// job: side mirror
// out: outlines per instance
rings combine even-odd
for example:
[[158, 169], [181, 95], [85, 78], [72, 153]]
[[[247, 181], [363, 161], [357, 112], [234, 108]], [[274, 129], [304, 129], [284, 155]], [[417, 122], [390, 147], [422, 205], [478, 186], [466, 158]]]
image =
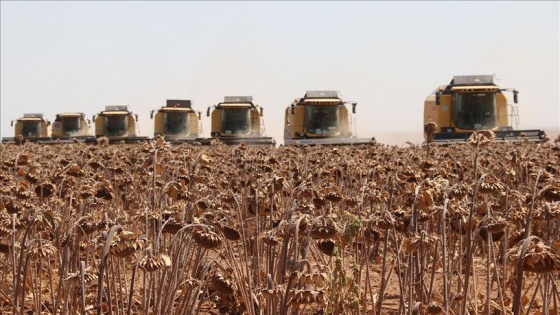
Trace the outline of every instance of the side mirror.
[[150, 112], [150, 119], [153, 119], [154, 110], [153, 110], [151, 111]]
[[95, 123], [96, 115], [93, 115], [92, 117], [92, 121], [94, 121]]
[[201, 113], [199, 110], [198, 115], [198, 120], [201, 120]]
[[91, 121], [88, 119], [87, 121], [88, 125], [91, 125]]
[[210, 115], [210, 107], [208, 107], [207, 112], [207, 117], [211, 116]]
[[13, 127], [13, 123], [14, 121], [12, 119], [11, 123], [11, 127]]
[[514, 98], [514, 103], [518, 103], [518, 93], [520, 93], [516, 90], [513, 90]]
[[435, 93], [436, 99], [436, 105], [440, 105], [440, 101], [441, 93], [442, 92], [438, 91]]
[[262, 118], [263, 114], [263, 109], [264, 108], [260, 107], [260, 115]]
[[51, 122], [47, 120], [46, 123], [47, 121], [47, 126], [50, 126], [51, 124]]
[[294, 115], [295, 113], [295, 105], [293, 104], [291, 104], [291, 114]]
[[136, 122], [138, 122], [138, 114], [136, 114], [135, 117]]
[[352, 103], [352, 113], [355, 114], [356, 113], [356, 109], [357, 103]]

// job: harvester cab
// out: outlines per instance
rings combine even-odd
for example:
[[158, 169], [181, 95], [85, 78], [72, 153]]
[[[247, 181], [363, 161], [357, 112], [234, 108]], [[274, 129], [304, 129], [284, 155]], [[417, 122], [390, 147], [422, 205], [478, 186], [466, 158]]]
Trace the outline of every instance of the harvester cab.
[[62, 114], [57, 114], [55, 120], [52, 125], [52, 135], [51, 137], [53, 141], [62, 142], [71, 142], [76, 141], [89, 143], [95, 141], [95, 137], [90, 135], [90, 131], [89, 130], [91, 122], [88, 118], [87, 120], [84, 113], [60, 113]]
[[249, 145], [256, 145], [275, 146], [275, 139], [266, 136], [263, 117], [263, 108], [258, 105], [253, 103], [252, 96], [226, 96], [222, 102], [214, 106], [213, 110], [209, 107], [207, 112], [207, 116], [211, 116], [211, 135], [212, 139], [217, 139], [229, 145], [235, 145], [243, 142]]
[[138, 120], [138, 115], [133, 114], [126, 105], [107, 105], [104, 111], [100, 112], [96, 117], [94, 114], [93, 119], [95, 123], [95, 134], [96, 138], [105, 137], [109, 140], [109, 143], [135, 143], [144, 141], [149, 139], [146, 137], [142, 137], [138, 136], [138, 128], [137, 124]]
[[[11, 137], [3, 138], [2, 141], [3, 143], [7, 143], [11, 141], [22, 142], [36, 142], [45, 141], [49, 140], [50, 122], [43, 117], [43, 114], [35, 113], [27, 113], [20, 118], [16, 120], [15, 124], [14, 133], [15, 137]], [[12, 121], [10, 126], [14, 126], [14, 121]]]
[[201, 113], [199, 112], [195, 112], [192, 108], [192, 104], [191, 100], [167, 100], [166, 106], [160, 108], [154, 116], [154, 111], [152, 111], [150, 116], [154, 121], [154, 136], [164, 136], [166, 141], [177, 143], [192, 142], [199, 141], [202, 134]]
[[501, 89], [495, 84], [493, 75], [472, 75], [468, 76], [455, 76], [448, 85], [439, 87], [426, 98], [424, 108], [424, 125], [434, 123], [437, 129], [430, 134], [425, 133], [425, 139], [430, 141], [447, 143], [452, 142], [465, 142], [475, 130], [492, 130], [496, 136], [496, 141], [518, 141], [522, 140], [535, 141], [542, 141], [545, 137], [544, 130], [514, 130], [510, 122], [518, 120], [516, 106], [509, 104], [504, 92], [508, 91], [513, 94], [514, 103], [518, 102], [518, 91], [514, 89]]
[[375, 144], [375, 138], [357, 138], [353, 132], [351, 127], [352, 117], [348, 111], [347, 105], [351, 105], [353, 115], [356, 111], [356, 103], [349, 103], [342, 100], [337, 91], [307, 91], [303, 98], [297, 99], [289, 106], [285, 109], [285, 122], [284, 145], [307, 145], [318, 144], [339, 145], [362, 144]]

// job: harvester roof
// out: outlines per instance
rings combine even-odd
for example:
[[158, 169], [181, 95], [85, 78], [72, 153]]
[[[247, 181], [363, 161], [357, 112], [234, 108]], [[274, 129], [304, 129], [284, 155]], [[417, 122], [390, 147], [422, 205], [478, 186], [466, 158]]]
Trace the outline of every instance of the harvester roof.
[[478, 86], [455, 86], [451, 87], [451, 91], [456, 92], [495, 92], [500, 91], [498, 87], [494, 85], [480, 85]]
[[166, 107], [179, 108], [190, 108], [192, 107], [192, 103], [191, 100], [167, 100]]
[[128, 111], [128, 105], [106, 105], [105, 107], [105, 111]]
[[105, 107], [105, 111], [103, 111], [99, 114], [102, 115], [126, 115], [130, 114], [130, 112], [127, 105], [108, 105]]
[[315, 91], [307, 91], [304, 97], [309, 99], [312, 98], [316, 99], [327, 98], [339, 98], [339, 95], [338, 91], [319, 91], [313, 90]]
[[23, 115], [23, 118], [43, 118], [43, 114], [37, 113], [27, 113]]
[[57, 114], [57, 116], [62, 117], [78, 117], [86, 115], [84, 113], [74, 112], [70, 112], [68, 113], [63, 113]]
[[218, 104], [217, 107], [222, 108], [250, 108], [250, 107], [254, 108], [256, 107], [252, 100], [252, 96], [225, 96], [224, 98], [224, 102]]
[[127, 111], [126, 111], [104, 111], [99, 114], [101, 115], [108, 116], [112, 116], [127, 115], [131, 113]]
[[443, 89], [443, 94], [449, 94], [453, 92], [499, 92], [499, 88], [497, 86], [494, 82], [494, 75], [462, 75], [460, 76], [454, 76], [450, 83]]
[[37, 113], [25, 113], [22, 118], [18, 119], [20, 121], [38, 121], [43, 120], [43, 114]]
[[193, 112], [194, 110], [192, 108], [188, 107], [163, 107], [159, 110], [162, 112]]
[[250, 103], [220, 103], [219, 102], [218, 107], [223, 108], [249, 108], [254, 107], [254, 104]]
[[252, 96], [225, 96], [224, 98], [224, 102], [222, 103], [253, 103], [252, 100]]
[[303, 99], [302, 102], [307, 104], [311, 103], [311, 104], [315, 103], [317, 104], [336, 103], [341, 103], [342, 101], [341, 99], [335, 98], [313, 98], [311, 99]]
[[494, 80], [494, 76], [492, 75], [463, 75], [461, 76], [454, 76], [452, 81], [451, 81], [450, 85], [458, 86], [473, 85], [495, 85]]
[[313, 91], [307, 91], [304, 97], [299, 99], [295, 99], [295, 104], [300, 106], [313, 104], [316, 105], [326, 105], [339, 104], [343, 102], [339, 95], [338, 91], [319, 91], [315, 90]]

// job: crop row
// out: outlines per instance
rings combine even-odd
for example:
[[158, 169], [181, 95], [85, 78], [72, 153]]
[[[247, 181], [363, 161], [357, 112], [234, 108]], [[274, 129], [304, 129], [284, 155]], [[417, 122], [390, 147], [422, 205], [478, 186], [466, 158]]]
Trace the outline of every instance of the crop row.
[[471, 145], [390, 147], [381, 145], [336, 147], [281, 147], [277, 149], [222, 145], [200, 146], [185, 144], [173, 147], [161, 139], [140, 144], [119, 146], [72, 144], [45, 146], [34, 144], [0, 146], [0, 310], [16, 314], [189, 314], [219, 312], [231, 314], [515, 314], [532, 311], [557, 315], [560, 301], [558, 282], [560, 266], [560, 148], [558, 144], [492, 143], [476, 133]]

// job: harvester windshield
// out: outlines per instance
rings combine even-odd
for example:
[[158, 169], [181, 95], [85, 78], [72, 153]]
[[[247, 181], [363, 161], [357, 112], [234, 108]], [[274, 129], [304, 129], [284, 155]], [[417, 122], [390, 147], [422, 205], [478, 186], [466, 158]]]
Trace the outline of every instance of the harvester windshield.
[[61, 117], [62, 133], [65, 134], [74, 134], [79, 133], [80, 129], [80, 119], [79, 115], [74, 117]]
[[307, 105], [305, 108], [305, 132], [312, 134], [333, 134], [338, 132], [339, 126], [338, 105]]
[[128, 136], [128, 117], [125, 115], [108, 115], [104, 117], [105, 136]]
[[495, 93], [455, 93], [453, 96], [452, 112], [454, 125], [458, 128], [468, 130], [493, 129], [496, 125], [496, 109]]
[[171, 135], [183, 135], [188, 133], [189, 127], [188, 122], [189, 124], [189, 117], [187, 112], [164, 112], [164, 134]]
[[41, 125], [41, 121], [40, 121], [34, 120], [36, 121], [22, 121], [21, 124], [22, 124], [21, 131], [21, 135], [25, 137], [39, 137], [40, 135]]
[[251, 131], [250, 124], [250, 112], [249, 108], [228, 108], [222, 110], [222, 133], [229, 134], [247, 134]]

